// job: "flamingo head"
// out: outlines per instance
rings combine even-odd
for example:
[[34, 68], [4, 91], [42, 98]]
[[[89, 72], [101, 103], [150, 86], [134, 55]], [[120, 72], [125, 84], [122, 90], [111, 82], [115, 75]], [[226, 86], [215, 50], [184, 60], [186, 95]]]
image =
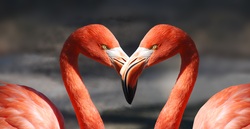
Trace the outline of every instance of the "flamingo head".
[[142, 72], [144, 68], [146, 68], [158, 63], [166, 59], [171, 57], [181, 51], [182, 46], [185, 38], [187, 38], [187, 37], [186, 33], [176, 27], [164, 24], [159, 24], [161, 25], [157, 25], [150, 30], [145, 36], [142, 40], [138, 48], [131, 56], [123, 66], [120, 72], [122, 78], [122, 82], [124, 94], [127, 101], [130, 105], [132, 103], [135, 93], [138, 79]]
[[93, 59], [100, 63], [101, 63], [107, 66], [115, 68], [118, 73], [123, 65], [129, 57], [127, 55], [122, 49], [119, 44], [117, 40], [110, 30], [105, 27], [105, 26], [98, 24], [93, 24], [82, 27], [72, 33], [69, 39], [72, 40], [69, 42], [75, 42], [77, 50], [75, 50], [83, 54], [88, 57]]

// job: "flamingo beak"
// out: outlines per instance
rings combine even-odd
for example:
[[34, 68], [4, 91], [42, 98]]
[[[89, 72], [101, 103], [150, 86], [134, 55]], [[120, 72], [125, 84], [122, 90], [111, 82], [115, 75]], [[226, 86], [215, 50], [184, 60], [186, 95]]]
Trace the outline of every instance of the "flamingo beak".
[[151, 55], [153, 51], [154, 50], [146, 49], [148, 48], [139, 47], [129, 59], [123, 66], [120, 71], [120, 73], [122, 80], [122, 85], [124, 94], [126, 99], [129, 104], [131, 104], [134, 98], [135, 92], [136, 92], [137, 84], [138, 79], [146, 65], [148, 60]]
[[111, 62], [113, 66], [119, 75], [119, 73], [122, 67], [129, 58], [125, 52], [123, 51], [121, 47], [117, 47], [115, 48], [111, 48], [113, 49], [106, 50], [106, 52], [110, 58]]

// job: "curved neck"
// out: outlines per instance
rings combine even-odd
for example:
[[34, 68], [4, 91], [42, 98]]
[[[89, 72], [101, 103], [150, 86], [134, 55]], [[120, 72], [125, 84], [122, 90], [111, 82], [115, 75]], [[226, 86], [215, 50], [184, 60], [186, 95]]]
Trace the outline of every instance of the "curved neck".
[[198, 72], [199, 58], [197, 50], [193, 42], [192, 42], [187, 45], [187, 46], [183, 47], [184, 49], [180, 51], [181, 61], [181, 67], [180, 72], [175, 85], [172, 90], [169, 97], [167, 102], [160, 113], [155, 126], [155, 129], [163, 129], [161, 128], [168, 129], [178, 129], [185, 109], [194, 86], [197, 76]]
[[104, 128], [103, 122], [98, 111], [91, 100], [90, 96], [87, 89], [82, 81], [81, 77], [78, 70], [78, 59], [79, 53], [74, 45], [66, 41], [60, 56], [60, 65], [62, 76], [63, 81], [69, 96], [72, 104], [76, 113], [76, 115], [79, 125], [81, 129], [94, 129], [92, 128], [100, 129]]

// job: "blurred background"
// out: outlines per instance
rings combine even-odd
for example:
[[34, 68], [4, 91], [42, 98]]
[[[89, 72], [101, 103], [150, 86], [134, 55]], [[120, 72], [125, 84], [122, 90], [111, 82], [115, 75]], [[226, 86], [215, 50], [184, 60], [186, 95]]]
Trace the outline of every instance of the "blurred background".
[[[246, 0], [235, 1], [233, 0], [221, 0], [223, 1], [211, 0], [202, 1], [196, 0], [162, 1], [136, 0], [132, 1], [100, 0], [73, 1], [65, 0], [58, 0], [52, 1], [46, 0], [40, 1], [24, 0], [26, 1], [16, 0], [11, 1], [3, 0], [0, 3], [0, 80], [30, 86], [43, 93], [47, 96], [54, 102], [64, 115], [67, 129], [79, 129], [75, 115], [62, 81], [59, 66], [59, 55], [64, 42], [69, 35], [79, 27], [94, 23], [103, 24], [111, 30], [118, 40], [122, 48], [129, 56], [135, 51], [144, 35], [155, 25], [161, 23], [174, 25], [186, 31], [192, 38], [195, 42], [200, 54], [200, 65], [199, 76], [186, 110], [182, 121], [181, 128], [187, 129], [192, 128], [192, 122], [198, 110], [205, 101], [218, 91], [232, 85], [244, 83], [249, 83], [250, 73], [250, 62], [249, 58], [250, 52], [250, 1]], [[107, 129], [150, 129], [154, 127], [154, 124], [160, 111], [165, 103], [178, 75], [180, 63], [180, 58], [178, 55], [172, 58], [146, 70], [142, 74], [138, 83], [137, 93], [132, 105], [127, 104], [123, 95], [119, 77], [115, 71], [83, 56], [79, 58], [79, 67], [81, 74], [95, 104], [100, 112]]]

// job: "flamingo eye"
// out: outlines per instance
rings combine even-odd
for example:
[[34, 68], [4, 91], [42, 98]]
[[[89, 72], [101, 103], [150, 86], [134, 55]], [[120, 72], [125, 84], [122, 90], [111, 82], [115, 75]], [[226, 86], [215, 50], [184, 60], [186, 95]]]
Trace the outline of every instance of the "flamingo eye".
[[157, 46], [156, 44], [152, 46], [151, 49], [152, 50], [156, 50], [158, 48], [158, 44]]
[[108, 50], [109, 49], [106, 45], [102, 44], [101, 47], [103, 50]]

